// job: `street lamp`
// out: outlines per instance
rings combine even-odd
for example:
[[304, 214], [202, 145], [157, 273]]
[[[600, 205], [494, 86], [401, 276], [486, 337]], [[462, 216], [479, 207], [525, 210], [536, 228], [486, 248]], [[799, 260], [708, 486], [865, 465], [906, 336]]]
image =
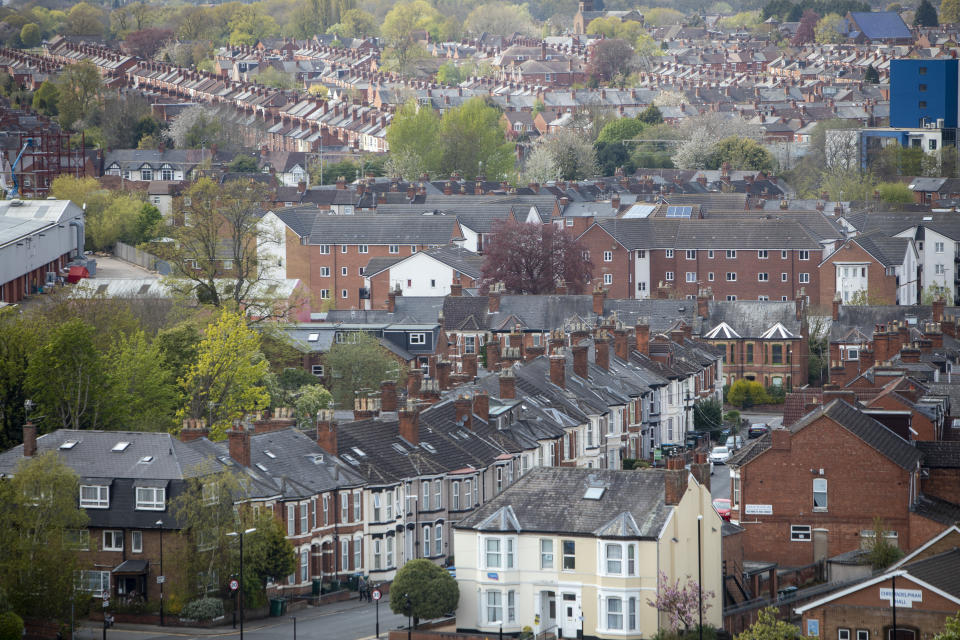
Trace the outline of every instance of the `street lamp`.
[[255, 532], [257, 528], [251, 528], [240, 532], [230, 532], [225, 535], [232, 537], [239, 537], [240, 543], [240, 574], [238, 577], [239, 585], [238, 592], [240, 615], [240, 640], [243, 640], [244, 628], [243, 601], [243, 540], [245, 535]]
[[404, 609], [408, 617], [408, 630], [407, 639], [411, 640], [412, 628], [412, 610], [410, 598], [409, 594], [405, 592], [404, 597]]
[[703, 640], [703, 608], [702, 595], [703, 591], [702, 584], [702, 526], [703, 515], [699, 513], [698, 518], [698, 602], [699, 624], [699, 640]]
[[164, 626], [164, 588], [165, 578], [163, 566], [163, 522], [161, 518], [154, 524], [160, 528], [160, 575], [158, 581], [160, 585], [160, 626]]

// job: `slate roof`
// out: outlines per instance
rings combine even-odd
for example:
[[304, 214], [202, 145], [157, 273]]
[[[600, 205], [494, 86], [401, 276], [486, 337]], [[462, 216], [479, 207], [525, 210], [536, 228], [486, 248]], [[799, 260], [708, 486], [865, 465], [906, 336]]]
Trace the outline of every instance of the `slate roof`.
[[947, 551], [909, 564], [904, 567], [908, 574], [941, 590], [955, 597], [960, 599], [960, 550], [956, 547]]
[[651, 217], [604, 220], [596, 223], [629, 250], [669, 248], [680, 250], [691, 249], [738, 250], [821, 249], [819, 242], [797, 222], [790, 220], [760, 218], [746, 225], [737, 225], [722, 219], [688, 220], [673, 220]]
[[914, 444], [923, 455], [923, 466], [931, 468], [960, 468], [960, 441], [919, 441]]
[[885, 267], [902, 265], [906, 256], [906, 252], [911, 240], [907, 238], [891, 237], [881, 232], [872, 233], [855, 237], [852, 241], [858, 244], [881, 264]]
[[305, 208], [291, 207], [274, 211], [278, 218], [300, 237], [309, 239], [309, 244], [350, 244], [389, 245], [393, 244], [446, 245], [459, 234], [456, 230], [457, 221], [454, 217], [436, 216], [403, 215], [375, 217], [371, 215], [334, 216], [313, 207]]
[[850, 12], [849, 15], [862, 33], [871, 40], [902, 39], [912, 39], [911, 32], [898, 13], [890, 11], [882, 11], [878, 12]]
[[949, 526], [951, 526], [960, 522], [960, 506], [933, 496], [921, 494], [917, 499], [911, 509], [911, 511], [930, 520]]
[[928, 305], [873, 305], [869, 306], [853, 305], [840, 305], [838, 320], [832, 322], [830, 330], [830, 341], [837, 340], [848, 334], [852, 329], [856, 329], [866, 336], [872, 338], [875, 325], [886, 325], [895, 320], [903, 322], [908, 316], [915, 317], [918, 323], [932, 320], [932, 307]]
[[336, 457], [326, 454], [314, 439], [297, 429], [291, 428], [250, 436], [251, 464], [275, 481], [285, 498], [305, 498], [337, 488], [357, 487], [364, 484], [364, 478]]
[[[446, 245], [438, 248], [420, 252], [454, 269], [458, 272], [478, 280], [482, 274], [483, 257], [469, 250], [453, 245]], [[363, 274], [369, 277], [388, 269], [400, 262], [420, 254], [413, 254], [409, 256], [388, 258], [390, 257], [371, 258]]]
[[[656, 539], [672, 510], [664, 501], [665, 470], [619, 471], [592, 469], [553, 467], [533, 469], [510, 487], [454, 526], [459, 529], [483, 531], [517, 530], [522, 533], [562, 533], [568, 535], [591, 535], [611, 538]], [[604, 486], [602, 496], [597, 500], [583, 498], [586, 488]], [[561, 504], [568, 508], [556, 508]]]
[[733, 302], [721, 301], [709, 301], [709, 316], [703, 322], [704, 334], [723, 322], [741, 337], [759, 337], [772, 327], [779, 323], [793, 334], [801, 335], [802, 322], [796, 318], [796, 303], [792, 301], [783, 302], [777, 301], [733, 301]]

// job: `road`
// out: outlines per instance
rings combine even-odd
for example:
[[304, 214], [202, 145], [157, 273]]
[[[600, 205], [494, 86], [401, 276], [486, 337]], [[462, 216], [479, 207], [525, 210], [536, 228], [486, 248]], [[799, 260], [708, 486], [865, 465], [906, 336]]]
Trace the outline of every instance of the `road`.
[[[725, 465], [719, 465], [715, 464], [713, 468], [713, 473], [711, 477], [711, 495], [713, 499], [723, 498], [724, 499], [729, 499], [730, 493], [729, 468]], [[751, 423], [760, 422], [764, 422], [772, 428], [778, 427], [782, 425], [783, 415], [741, 413], [741, 416]], [[749, 442], [745, 429], [741, 434], [743, 436], [745, 445]]]
[[[364, 640], [375, 638], [376, 624], [375, 604], [353, 600], [347, 602], [337, 603], [303, 609], [281, 617], [250, 621], [245, 624], [244, 640], [273, 640], [281, 638], [294, 639], [294, 616], [296, 620], [296, 637], [310, 639]], [[229, 626], [210, 629], [199, 629], [119, 624], [106, 632], [107, 640], [183, 640], [187, 638], [202, 640], [226, 639], [238, 640], [240, 636], [239, 625], [236, 630]], [[390, 630], [406, 626], [406, 617], [391, 613], [386, 596], [379, 605], [380, 637], [385, 638]], [[76, 635], [79, 640], [99, 640], [103, 637], [102, 626], [87, 623]]]

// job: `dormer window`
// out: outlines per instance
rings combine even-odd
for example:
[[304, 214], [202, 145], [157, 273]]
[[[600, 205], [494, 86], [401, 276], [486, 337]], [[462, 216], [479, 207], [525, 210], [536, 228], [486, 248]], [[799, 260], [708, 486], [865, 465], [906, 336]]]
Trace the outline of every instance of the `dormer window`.
[[143, 166], [140, 171], [142, 181], [149, 181], [153, 180], [153, 171], [152, 167], [148, 166]]

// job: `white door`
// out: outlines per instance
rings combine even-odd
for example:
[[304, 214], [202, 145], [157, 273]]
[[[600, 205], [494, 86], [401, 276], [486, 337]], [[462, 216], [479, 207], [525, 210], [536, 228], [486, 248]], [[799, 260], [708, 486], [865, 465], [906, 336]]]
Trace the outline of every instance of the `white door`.
[[560, 629], [564, 638], [575, 638], [580, 628], [580, 607], [576, 593], [563, 592], [562, 596], [560, 618]]

